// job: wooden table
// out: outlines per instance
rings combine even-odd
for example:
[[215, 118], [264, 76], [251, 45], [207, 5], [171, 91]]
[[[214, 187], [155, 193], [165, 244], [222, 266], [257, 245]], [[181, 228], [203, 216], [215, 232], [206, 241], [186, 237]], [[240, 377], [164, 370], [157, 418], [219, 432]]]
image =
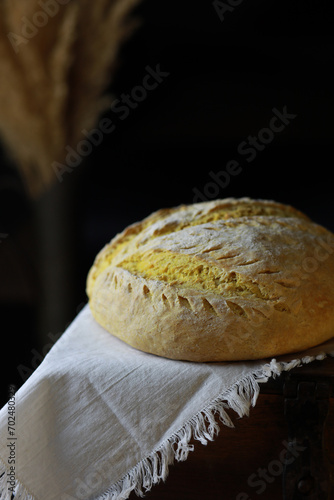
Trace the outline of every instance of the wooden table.
[[[333, 500], [334, 494], [334, 358], [327, 358], [284, 373], [276, 379], [270, 379], [267, 384], [263, 384], [256, 406], [252, 408], [249, 417], [237, 418], [231, 410], [230, 414], [235, 424], [233, 429], [221, 426], [221, 430], [215, 441], [204, 446], [195, 441], [195, 451], [190, 454], [186, 462], [173, 464], [170, 469], [170, 473], [166, 482], [155, 486], [145, 497], [149, 500], [200, 500]], [[132, 493], [129, 499], [133, 500], [139, 497]]]

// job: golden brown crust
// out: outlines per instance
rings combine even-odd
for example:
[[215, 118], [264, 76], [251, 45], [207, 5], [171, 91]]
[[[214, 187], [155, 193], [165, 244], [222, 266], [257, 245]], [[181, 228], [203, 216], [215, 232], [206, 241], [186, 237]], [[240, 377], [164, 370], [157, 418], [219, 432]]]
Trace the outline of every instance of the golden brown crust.
[[134, 347], [144, 351], [170, 358], [194, 361], [224, 361], [261, 358], [299, 351], [321, 343], [334, 335], [334, 235], [322, 227], [311, 222], [305, 215], [294, 208], [271, 201], [244, 198], [219, 200], [161, 210], [126, 229], [101, 250], [87, 278], [87, 292], [92, 312], [97, 321], [109, 331]]

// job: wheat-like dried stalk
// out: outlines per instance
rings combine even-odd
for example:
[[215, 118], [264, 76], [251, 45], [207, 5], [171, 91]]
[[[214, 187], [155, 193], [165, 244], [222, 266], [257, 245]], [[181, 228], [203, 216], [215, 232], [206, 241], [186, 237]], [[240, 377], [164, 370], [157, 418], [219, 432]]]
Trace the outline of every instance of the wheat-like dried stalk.
[[2, 0], [0, 4], [0, 132], [5, 146], [21, 170], [31, 195], [36, 196], [57, 179], [52, 166], [54, 161], [63, 162], [66, 155], [65, 145], [74, 145], [82, 138], [82, 130], [89, 130], [93, 128], [98, 116], [106, 104], [104, 92], [111, 81], [117, 66], [117, 55], [121, 44], [132, 31], [135, 24], [130, 18], [130, 13], [139, 0]]

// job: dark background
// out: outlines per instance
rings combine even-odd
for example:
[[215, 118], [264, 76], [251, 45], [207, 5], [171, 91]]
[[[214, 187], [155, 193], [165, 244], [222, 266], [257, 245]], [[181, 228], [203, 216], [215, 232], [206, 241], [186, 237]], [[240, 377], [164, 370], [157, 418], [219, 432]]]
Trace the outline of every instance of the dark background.
[[[47, 351], [86, 302], [85, 283], [88, 270], [100, 248], [127, 225], [144, 217], [159, 208], [194, 202], [195, 188], [208, 199], [247, 196], [274, 200], [290, 204], [304, 211], [317, 222], [334, 231], [334, 205], [332, 193], [333, 116], [334, 112], [333, 84], [334, 42], [332, 32], [334, 9], [329, 0], [245, 0], [224, 14], [222, 3], [207, 1], [190, 2], [145, 0], [135, 11], [142, 24], [122, 47], [117, 75], [109, 90], [119, 100], [143, 82], [148, 67], [170, 73], [155, 89], [147, 92], [147, 97], [123, 120], [110, 109], [105, 115], [117, 126], [71, 173], [64, 173], [63, 179], [37, 200], [30, 200], [16, 168], [0, 149], [0, 313], [3, 394], [1, 404], [7, 400], [9, 383], [19, 387], [40, 362]], [[297, 115], [251, 162], [238, 152], [238, 145], [269, 125], [274, 108], [282, 112], [285, 105], [288, 112]], [[224, 188], [209, 187], [210, 171], [218, 175], [232, 159], [238, 160], [242, 169]]]

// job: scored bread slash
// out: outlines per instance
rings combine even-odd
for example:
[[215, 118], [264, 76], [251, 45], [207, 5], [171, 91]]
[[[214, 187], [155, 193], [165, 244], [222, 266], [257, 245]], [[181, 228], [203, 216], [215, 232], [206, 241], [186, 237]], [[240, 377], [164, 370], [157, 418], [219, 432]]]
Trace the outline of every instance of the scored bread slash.
[[334, 234], [314, 222], [296, 208], [273, 201], [228, 198], [159, 210], [115, 236], [98, 254], [87, 278], [87, 292], [90, 308], [96, 321], [108, 331], [133, 347], [149, 353], [173, 359], [202, 362], [252, 360], [300, 351], [317, 345], [334, 336]]

